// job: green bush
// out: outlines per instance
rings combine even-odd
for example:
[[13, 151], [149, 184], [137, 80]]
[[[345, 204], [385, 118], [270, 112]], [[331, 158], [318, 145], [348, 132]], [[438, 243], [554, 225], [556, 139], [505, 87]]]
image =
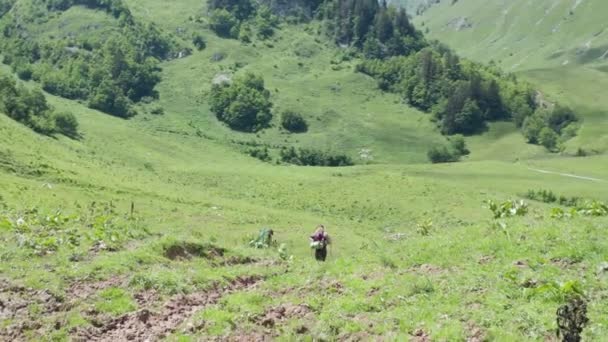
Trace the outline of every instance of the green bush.
[[218, 36], [226, 38], [235, 38], [238, 36], [234, 33], [238, 33], [238, 28], [239, 22], [235, 16], [225, 9], [215, 9], [211, 14], [209, 20], [209, 26]]
[[333, 167], [350, 166], [354, 164], [351, 158], [343, 154], [332, 154], [318, 150], [306, 149], [301, 148], [297, 150], [293, 147], [289, 148], [283, 148], [280, 152], [281, 160], [286, 163], [304, 166], [320, 166]]
[[193, 38], [193, 45], [200, 51], [205, 49], [206, 47], [206, 42], [203, 36], [199, 35], [195, 35]]
[[427, 156], [429, 160], [433, 163], [442, 163], [455, 162], [459, 161], [461, 157], [470, 154], [470, 152], [466, 146], [465, 138], [460, 135], [456, 135], [449, 139], [449, 145], [440, 145], [434, 146], [427, 152]]
[[58, 132], [59, 132], [66, 136], [74, 138], [78, 137], [78, 122], [76, 118], [72, 113], [66, 112], [55, 113], [54, 120], [55, 118], [55, 126]]
[[210, 96], [210, 107], [220, 121], [225, 122], [231, 129], [247, 132], [254, 132], [267, 127], [272, 119], [271, 109], [270, 92], [264, 86], [264, 80], [259, 76], [249, 73], [243, 76], [235, 79], [231, 84], [225, 83], [213, 85]]
[[427, 156], [429, 160], [433, 163], [442, 163], [455, 162], [459, 160], [459, 157], [445, 145], [439, 146], [434, 146], [427, 152]]
[[281, 124], [283, 128], [291, 132], [296, 133], [302, 133], [308, 131], [308, 125], [305, 119], [298, 113], [289, 110], [282, 113], [281, 120]]
[[12, 78], [7, 76], [0, 76], [0, 111], [14, 120], [19, 122], [39, 133], [49, 135], [56, 133], [60, 133], [72, 137], [77, 136], [73, 134], [77, 129], [78, 124], [76, 118], [69, 114], [57, 114], [53, 112], [53, 108], [48, 104], [44, 95], [40, 90], [36, 89], [30, 90], [19, 84]]

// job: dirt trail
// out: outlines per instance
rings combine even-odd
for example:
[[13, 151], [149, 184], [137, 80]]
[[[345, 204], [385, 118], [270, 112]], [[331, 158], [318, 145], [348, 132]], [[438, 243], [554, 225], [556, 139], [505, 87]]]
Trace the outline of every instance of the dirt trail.
[[606, 180], [601, 179], [597, 178], [582, 176], [572, 174], [564, 173], [557, 172], [540, 169], [539, 169], [528, 167], [528, 169], [537, 172], [547, 174], [553, 174], [566, 177], [597, 182], [606, 182]]
[[73, 341], [156, 341], [162, 339], [174, 331], [194, 314], [207, 306], [217, 303], [222, 296], [233, 292], [247, 289], [252, 287], [260, 281], [262, 277], [252, 276], [250, 277], [239, 277], [223, 288], [216, 288], [206, 291], [174, 296], [157, 312], [153, 312], [146, 308], [141, 309], [136, 312], [127, 314], [107, 322], [98, 327], [94, 327], [84, 330], [75, 331]]

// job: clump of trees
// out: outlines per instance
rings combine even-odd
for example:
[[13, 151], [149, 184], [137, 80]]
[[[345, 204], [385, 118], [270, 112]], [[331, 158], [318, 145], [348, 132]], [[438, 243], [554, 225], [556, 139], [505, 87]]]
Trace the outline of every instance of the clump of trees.
[[[135, 22], [126, 4], [119, 0], [51, 0], [43, 3], [34, 2], [38, 14], [24, 13], [7, 16], [5, 21], [3, 35], [0, 40], [5, 64], [9, 64], [21, 79], [40, 82], [44, 90], [58, 96], [85, 101], [90, 107], [118, 117], [127, 118], [136, 114], [134, 104], [145, 98], [156, 98], [157, 94], [154, 88], [160, 80], [159, 60], [171, 58], [178, 47], [173, 38], [165, 34], [155, 25]], [[63, 11], [75, 5], [82, 5], [92, 8], [104, 10], [118, 19], [119, 32], [93, 43], [84, 38], [67, 38], [63, 40], [42, 40], [28, 31], [28, 25], [35, 25], [41, 12]]]
[[522, 131], [528, 142], [534, 144], [539, 144], [551, 151], [556, 151], [562, 137], [567, 137], [572, 134], [572, 130], [573, 124], [577, 121], [577, 117], [571, 109], [567, 107], [557, 105], [552, 108], [543, 108], [539, 109], [529, 116], [525, 118], [522, 124]]
[[261, 76], [251, 73], [247, 73], [242, 76], [236, 78], [231, 82], [226, 82], [212, 85], [209, 101], [211, 111], [214, 112], [219, 120], [225, 123], [231, 128], [235, 130], [247, 132], [254, 132], [267, 127], [272, 119], [270, 93], [264, 86], [264, 81]]
[[208, 8], [210, 12], [209, 26], [219, 37], [239, 39], [247, 44], [251, 41], [254, 29], [259, 39], [266, 39], [272, 36], [279, 23], [279, 18], [273, 14], [269, 7], [252, 0], [208, 0]]
[[286, 110], [288, 111], [283, 112], [281, 118], [281, 126], [285, 129], [293, 133], [302, 133], [308, 131], [308, 125], [306, 121], [302, 115], [296, 112], [290, 110]]
[[[573, 128], [565, 128], [577, 119], [570, 109], [558, 106], [552, 110], [540, 109], [535, 100], [536, 93], [529, 84], [519, 81], [515, 76], [504, 74], [493, 65], [485, 66], [460, 58], [446, 46], [436, 42], [427, 42], [422, 35], [410, 22], [404, 10], [387, 6], [386, 1], [366, 0], [335, 0], [324, 3], [320, 11], [325, 20], [329, 34], [334, 37], [337, 43], [354, 47], [366, 58], [357, 67], [357, 71], [375, 77], [381, 89], [401, 94], [408, 104], [420, 110], [431, 113], [441, 132], [446, 135], [461, 134], [469, 135], [482, 132], [490, 121], [511, 120], [520, 128], [530, 143], [540, 144], [555, 152], [558, 142], [573, 134]], [[436, 147], [431, 153], [439, 160], [449, 160], [449, 147]]]
[[77, 120], [73, 114], [66, 112], [55, 112], [52, 107], [48, 104], [44, 95], [41, 91], [37, 89], [29, 90], [22, 85], [18, 85], [14, 79], [8, 76], [0, 76], [0, 112], [21, 123], [39, 133], [49, 135], [57, 133], [65, 135], [72, 138], [78, 138], [78, 124]]
[[324, 166], [331, 167], [350, 166], [355, 164], [349, 156], [341, 154], [333, 154], [326, 152], [317, 150], [301, 148], [297, 149], [293, 147], [288, 148], [283, 148], [280, 152], [281, 161], [286, 163], [304, 166]]
[[387, 5], [386, 1], [368, 0], [335, 0], [326, 2], [320, 11], [325, 20], [327, 30], [338, 44], [355, 46], [362, 50], [365, 56], [369, 58], [381, 58], [399, 55], [407, 55], [418, 50], [426, 44], [422, 34], [412, 25], [404, 8], [398, 8]]
[[427, 152], [427, 156], [432, 163], [442, 163], [455, 162], [459, 161], [462, 157], [470, 154], [470, 150], [466, 147], [466, 143], [463, 136], [459, 135], [451, 136], [448, 143], [434, 146]]

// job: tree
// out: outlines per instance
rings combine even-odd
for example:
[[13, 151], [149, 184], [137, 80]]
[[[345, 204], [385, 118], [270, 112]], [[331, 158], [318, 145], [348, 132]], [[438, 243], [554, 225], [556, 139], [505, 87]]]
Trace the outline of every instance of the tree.
[[234, 33], [239, 31], [236, 28], [238, 27], [239, 23], [236, 17], [231, 13], [225, 9], [215, 9], [211, 14], [209, 21], [209, 26], [218, 36], [226, 38], [235, 38]]
[[74, 138], [78, 137], [78, 123], [76, 117], [72, 113], [66, 112], [60, 112], [55, 114], [54, 118], [55, 120], [55, 124], [57, 131], [68, 137]]
[[535, 144], [539, 142], [539, 136], [542, 129], [545, 128], [545, 124], [541, 114], [538, 113], [538, 112], [526, 118], [525, 119], [522, 126], [522, 131], [524, 136], [529, 143]]
[[543, 127], [540, 131], [538, 138], [538, 142], [550, 151], [552, 151], [556, 148], [559, 137], [555, 131], [548, 127]]
[[294, 133], [300, 133], [308, 131], [308, 125], [305, 119], [298, 113], [291, 111], [286, 111], [282, 113], [281, 122], [282, 127], [287, 130]]
[[264, 88], [263, 77], [248, 73], [238, 78], [230, 84], [219, 84], [212, 87], [211, 94], [209, 102], [210, 108], [216, 115], [219, 120], [225, 122], [230, 127], [235, 130], [249, 132], [253, 132], [261, 129], [267, 127], [272, 118], [271, 110], [272, 104], [270, 101], [270, 92]]
[[464, 137], [461, 135], [456, 135], [449, 138], [452, 149], [459, 155], [462, 156], [468, 155], [470, 154], [470, 150], [466, 147], [466, 143]]
[[429, 160], [433, 163], [441, 163], [454, 162], [458, 161], [458, 157], [445, 145], [435, 146], [430, 149], [427, 153]]
[[135, 114], [134, 110], [130, 108], [130, 101], [112, 81], [105, 79], [97, 89], [94, 95], [90, 97], [89, 104], [90, 107], [118, 117], [127, 118], [134, 116]]

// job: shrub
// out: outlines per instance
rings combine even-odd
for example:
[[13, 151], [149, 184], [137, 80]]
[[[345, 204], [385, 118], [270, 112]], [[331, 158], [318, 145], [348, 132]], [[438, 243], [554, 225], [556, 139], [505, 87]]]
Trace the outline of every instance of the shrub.
[[324, 166], [331, 167], [350, 166], [354, 164], [351, 158], [343, 154], [332, 154], [317, 150], [299, 148], [297, 151], [294, 147], [290, 148], [283, 148], [280, 152], [280, 157], [283, 162], [296, 165], [311, 166]]
[[214, 112], [219, 120], [225, 122], [231, 129], [247, 132], [254, 132], [259, 130], [268, 126], [272, 118], [271, 110], [272, 104], [270, 101], [270, 92], [264, 88], [264, 82], [261, 76], [248, 73], [242, 77], [236, 78], [231, 84], [225, 83], [213, 85], [209, 102], [211, 110]]
[[232, 38], [236, 37], [235, 32], [238, 27], [239, 23], [236, 17], [231, 13], [225, 9], [215, 9], [211, 14], [209, 21], [209, 26], [218, 36], [226, 38]]
[[559, 137], [555, 131], [548, 127], [543, 127], [540, 132], [538, 137], [539, 143], [543, 146], [548, 150], [551, 151], [555, 150], [558, 142]]
[[455, 162], [459, 160], [459, 159], [453, 152], [449, 150], [447, 146], [443, 145], [441, 146], [435, 146], [430, 149], [427, 153], [429, 160], [433, 163], [440, 163]]
[[78, 122], [76, 118], [72, 113], [66, 112], [55, 113], [54, 117], [56, 130], [68, 137], [75, 138], [78, 136]]
[[528, 211], [528, 205], [523, 200], [515, 201], [506, 201], [502, 203], [496, 203], [491, 200], [486, 201], [488, 208], [492, 211], [494, 219], [509, 217], [514, 216], [525, 216]]
[[291, 111], [286, 111], [282, 113], [281, 122], [282, 127], [287, 130], [294, 133], [302, 133], [308, 131], [308, 125], [305, 119], [298, 113]]
[[200, 35], [195, 35], [193, 39], [193, 45], [200, 51], [205, 49], [206, 47], [206, 42], [204, 38]]
[[262, 148], [264, 149], [255, 148], [248, 151], [249, 155], [262, 161], [267, 162], [271, 161], [272, 159], [270, 155], [269, 151], [267, 147]]

